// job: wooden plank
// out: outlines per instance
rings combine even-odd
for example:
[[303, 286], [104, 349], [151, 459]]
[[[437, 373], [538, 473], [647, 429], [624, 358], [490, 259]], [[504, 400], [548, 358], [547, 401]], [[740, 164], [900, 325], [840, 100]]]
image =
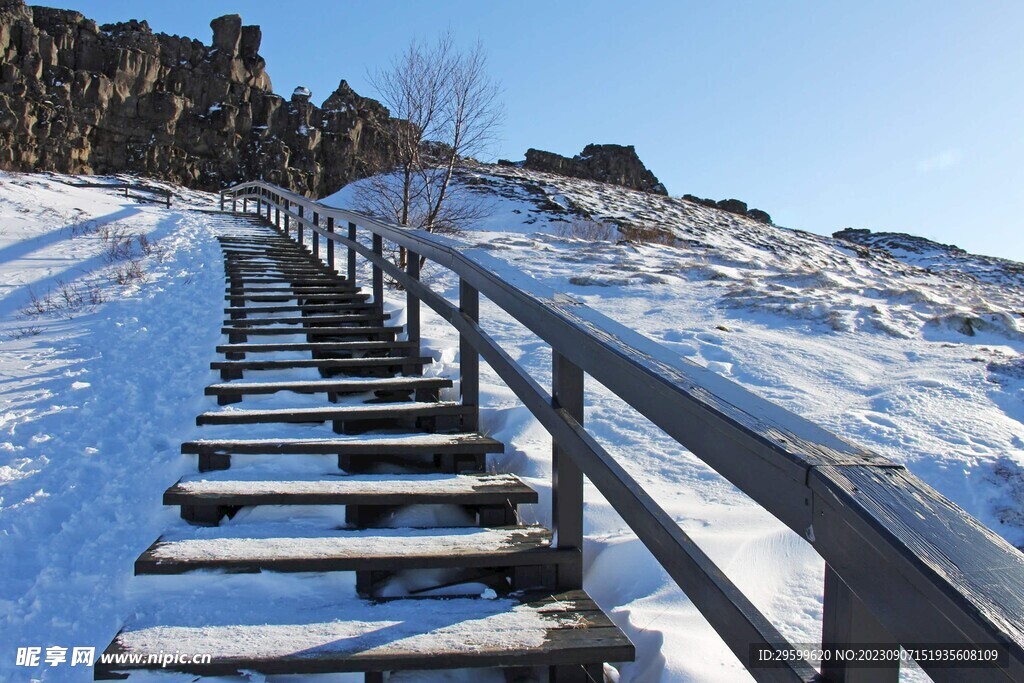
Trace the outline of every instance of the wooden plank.
[[310, 294], [290, 296], [286, 294], [282, 295], [256, 294], [226, 295], [224, 299], [233, 300], [276, 302], [298, 299], [305, 301], [338, 302], [345, 301], [364, 301], [368, 299], [367, 295], [363, 293], [341, 293], [333, 294]]
[[331, 406], [299, 409], [233, 410], [205, 412], [197, 416], [196, 425], [256, 424], [263, 423], [295, 423], [325, 421], [346, 421], [369, 420], [404, 419], [419, 417], [456, 416], [464, 413], [466, 409], [461, 404], [444, 402], [426, 403], [406, 402], [406, 403], [342, 406]]
[[310, 312], [351, 311], [359, 311], [376, 310], [372, 303], [344, 303], [338, 304], [326, 303], [324, 304], [300, 304], [286, 305], [226, 307], [223, 311], [227, 314], [234, 314], [239, 313], [252, 314], [306, 311]]
[[230, 324], [237, 327], [244, 327], [268, 325], [288, 325], [337, 324], [371, 322], [376, 322], [390, 319], [391, 315], [387, 313], [373, 313], [371, 314], [327, 315], [306, 315], [294, 317], [260, 318], [231, 319], [224, 322]]
[[[210, 664], [168, 665], [166, 670], [205, 675], [233, 675], [242, 670], [270, 674], [307, 674], [337, 672], [568, 665], [633, 660], [636, 651], [624, 634], [607, 620], [585, 594], [568, 593], [542, 598], [529, 594], [514, 600], [435, 599], [427, 611], [422, 600], [397, 600], [340, 606], [335, 620], [319, 623], [231, 624], [198, 628], [172, 625], [120, 632], [104, 652], [108, 655], [141, 655], [135, 661], [145, 661], [148, 653], [183, 651], [204, 652], [211, 638], [220, 643], [233, 643], [232, 649], [216, 652]], [[101, 679], [131, 668], [145, 668], [146, 664], [121, 665], [97, 665], [96, 676]], [[536, 615], [535, 626], [523, 612]], [[355, 631], [350, 626], [362, 623]]]
[[214, 384], [206, 387], [204, 395], [216, 396], [230, 394], [259, 395], [290, 391], [298, 393], [349, 393], [414, 391], [418, 389], [436, 389], [452, 387], [453, 381], [445, 378], [405, 377], [381, 378], [268, 382], [234, 382]]
[[244, 455], [250, 454], [287, 455], [339, 455], [362, 456], [454, 454], [466, 455], [504, 452], [504, 443], [475, 433], [460, 433], [456, 434], [420, 434], [408, 436], [389, 436], [318, 439], [223, 439], [187, 441], [181, 445], [182, 454], [221, 454]]
[[413, 349], [416, 345], [410, 342], [398, 341], [381, 341], [353, 341], [289, 342], [264, 344], [250, 343], [218, 345], [215, 350], [219, 353], [250, 353], [296, 351], [332, 352], [375, 351], [408, 350]]
[[273, 370], [303, 368], [332, 369], [359, 368], [385, 368], [400, 367], [406, 365], [422, 365], [432, 363], [432, 359], [424, 357], [387, 356], [387, 357], [355, 358], [286, 359], [230, 361], [215, 361], [210, 364], [212, 370]]
[[538, 501], [537, 492], [512, 475], [443, 474], [439, 475], [349, 475], [339, 473], [301, 478], [271, 479], [252, 476], [242, 479], [246, 472], [225, 471], [185, 477], [165, 491], [162, 502], [166, 505], [243, 506], [260, 505], [374, 505], [395, 506], [425, 504], [481, 505], [533, 504]]
[[901, 644], [968, 643], [1004, 645], [1009, 649], [1009, 669], [950, 669], [919, 663], [935, 681], [1024, 680], [1024, 587], [1024, 554], [901, 467], [818, 467], [812, 472], [810, 485], [814, 493], [814, 545], [879, 622]]
[[[294, 326], [286, 327], [265, 327], [226, 326], [221, 329], [221, 333], [226, 335], [257, 336], [304, 335], [309, 336], [334, 337], [357, 336], [363, 337], [372, 336], [387, 336], [394, 337], [403, 329], [399, 326], [321, 327]], [[239, 322], [233, 319], [233, 323]]]
[[577, 552], [550, 548], [550, 533], [540, 526], [434, 528], [422, 529], [400, 528], [306, 532], [294, 525], [282, 523], [221, 528], [217, 534], [177, 534], [172, 538], [161, 538], [142, 554], [135, 564], [135, 574], [178, 574], [201, 570], [303, 572], [352, 571], [394, 571], [416, 569], [471, 568], [555, 565], [573, 560]]

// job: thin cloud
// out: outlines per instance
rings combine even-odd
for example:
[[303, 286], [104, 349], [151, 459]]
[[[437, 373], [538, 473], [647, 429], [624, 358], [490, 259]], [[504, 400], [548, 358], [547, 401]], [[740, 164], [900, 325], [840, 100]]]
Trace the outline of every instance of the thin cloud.
[[961, 154], [959, 149], [954, 148], [945, 150], [937, 154], [922, 160], [917, 165], [917, 171], [920, 173], [928, 173], [947, 170], [956, 166], [961, 160]]

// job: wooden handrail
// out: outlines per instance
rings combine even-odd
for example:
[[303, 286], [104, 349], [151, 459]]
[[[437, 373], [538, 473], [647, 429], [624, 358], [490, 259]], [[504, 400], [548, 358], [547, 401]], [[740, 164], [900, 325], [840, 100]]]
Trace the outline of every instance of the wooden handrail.
[[[458, 329], [463, 343], [481, 354], [552, 435], [553, 440], [593, 482], [744, 663], [750, 644], [787, 645], [770, 623], [600, 445], [460, 309], [382, 257], [378, 244], [385, 239], [456, 273], [465, 288], [483, 295], [550, 345], [554, 353], [597, 380], [811, 543], [827, 564], [823, 643], [963, 644], [1000, 646], [1009, 657], [1005, 668], [946, 668], [943, 662], [918, 662], [935, 681], [1024, 681], [1024, 555], [901, 466], [842, 439], [565, 296], [543, 286], [481, 250], [468, 248], [453, 240], [321, 204], [263, 182], [249, 182], [222, 192], [222, 209], [230, 195], [233, 210], [251, 200], [283, 214], [285, 222], [348, 248], [350, 276], [356, 252], [373, 264], [375, 297], [384, 271]], [[757, 680], [813, 680], [817, 674], [804, 662], [780, 669], [750, 669]], [[315, 211], [319, 217], [349, 223], [348, 235], [328, 231], [308, 218]], [[857, 681], [857, 670], [828, 665], [822, 671], [831, 680]], [[357, 240], [355, 225], [370, 232], [376, 248], [370, 249]], [[885, 671], [872, 670], [872, 680], [894, 680], [895, 667]]]
[[73, 182], [68, 184], [74, 187], [92, 188], [115, 189], [124, 190], [124, 197], [129, 198], [128, 190], [135, 190], [155, 194], [162, 195], [163, 199], [159, 200], [148, 197], [143, 197], [137, 196], [133, 198], [140, 200], [157, 203], [164, 203], [168, 209], [171, 207], [172, 192], [168, 189], [137, 183], [114, 183], [92, 182]]

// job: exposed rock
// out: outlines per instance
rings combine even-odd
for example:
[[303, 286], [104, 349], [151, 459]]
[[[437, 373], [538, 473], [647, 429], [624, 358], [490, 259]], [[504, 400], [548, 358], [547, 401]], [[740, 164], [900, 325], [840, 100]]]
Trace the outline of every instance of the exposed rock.
[[772, 224], [771, 216], [766, 212], [757, 208], [748, 209], [747, 204], [741, 200], [733, 199], [716, 200], [703, 198], [690, 194], [683, 194], [682, 199], [712, 208], [716, 208], [722, 210], [732, 213], [745, 216], [762, 223], [768, 224]]
[[759, 222], [767, 224], [771, 224], [772, 222], [771, 216], [766, 212], [762, 210], [754, 208], [755, 209], [750, 209], [745, 213], [748, 217]]
[[727, 199], [716, 202], [716, 207], [726, 211], [742, 215], [746, 215], [748, 210], [746, 203], [736, 199]]
[[392, 159], [385, 128], [393, 123], [387, 110], [376, 101], [358, 96], [344, 81], [319, 109], [298, 91], [290, 102], [273, 93], [260, 50], [261, 32], [258, 26], [244, 26], [238, 14], [212, 20], [213, 46], [188, 38], [153, 33], [145, 21], [130, 21], [99, 26], [78, 12], [27, 6], [20, 0], [0, 0], [0, 169], [78, 173], [136, 172], [204, 189], [215, 189], [242, 179], [263, 178], [305, 194], [324, 196]]
[[527, 169], [619, 185], [633, 189], [656, 194], [667, 195], [666, 189], [651, 172], [646, 168], [637, 155], [634, 146], [626, 146], [611, 144], [588, 144], [582, 153], [570, 158], [553, 153], [535, 149], [528, 149], [523, 167]]

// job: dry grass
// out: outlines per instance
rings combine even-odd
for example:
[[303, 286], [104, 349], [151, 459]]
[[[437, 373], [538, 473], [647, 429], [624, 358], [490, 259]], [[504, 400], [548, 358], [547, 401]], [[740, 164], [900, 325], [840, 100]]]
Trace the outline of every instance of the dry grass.
[[560, 223], [556, 231], [558, 237], [604, 242], [613, 241], [619, 237], [619, 229], [613, 224], [601, 221], [597, 221], [577, 216], [569, 223]]
[[91, 312], [104, 301], [103, 292], [96, 283], [66, 283], [59, 280], [55, 289], [48, 290], [44, 295], [38, 296], [33, 290], [29, 290], [29, 302], [20, 311], [21, 316], [30, 318], [45, 315], [59, 315], [66, 318], [72, 318], [80, 313]]

